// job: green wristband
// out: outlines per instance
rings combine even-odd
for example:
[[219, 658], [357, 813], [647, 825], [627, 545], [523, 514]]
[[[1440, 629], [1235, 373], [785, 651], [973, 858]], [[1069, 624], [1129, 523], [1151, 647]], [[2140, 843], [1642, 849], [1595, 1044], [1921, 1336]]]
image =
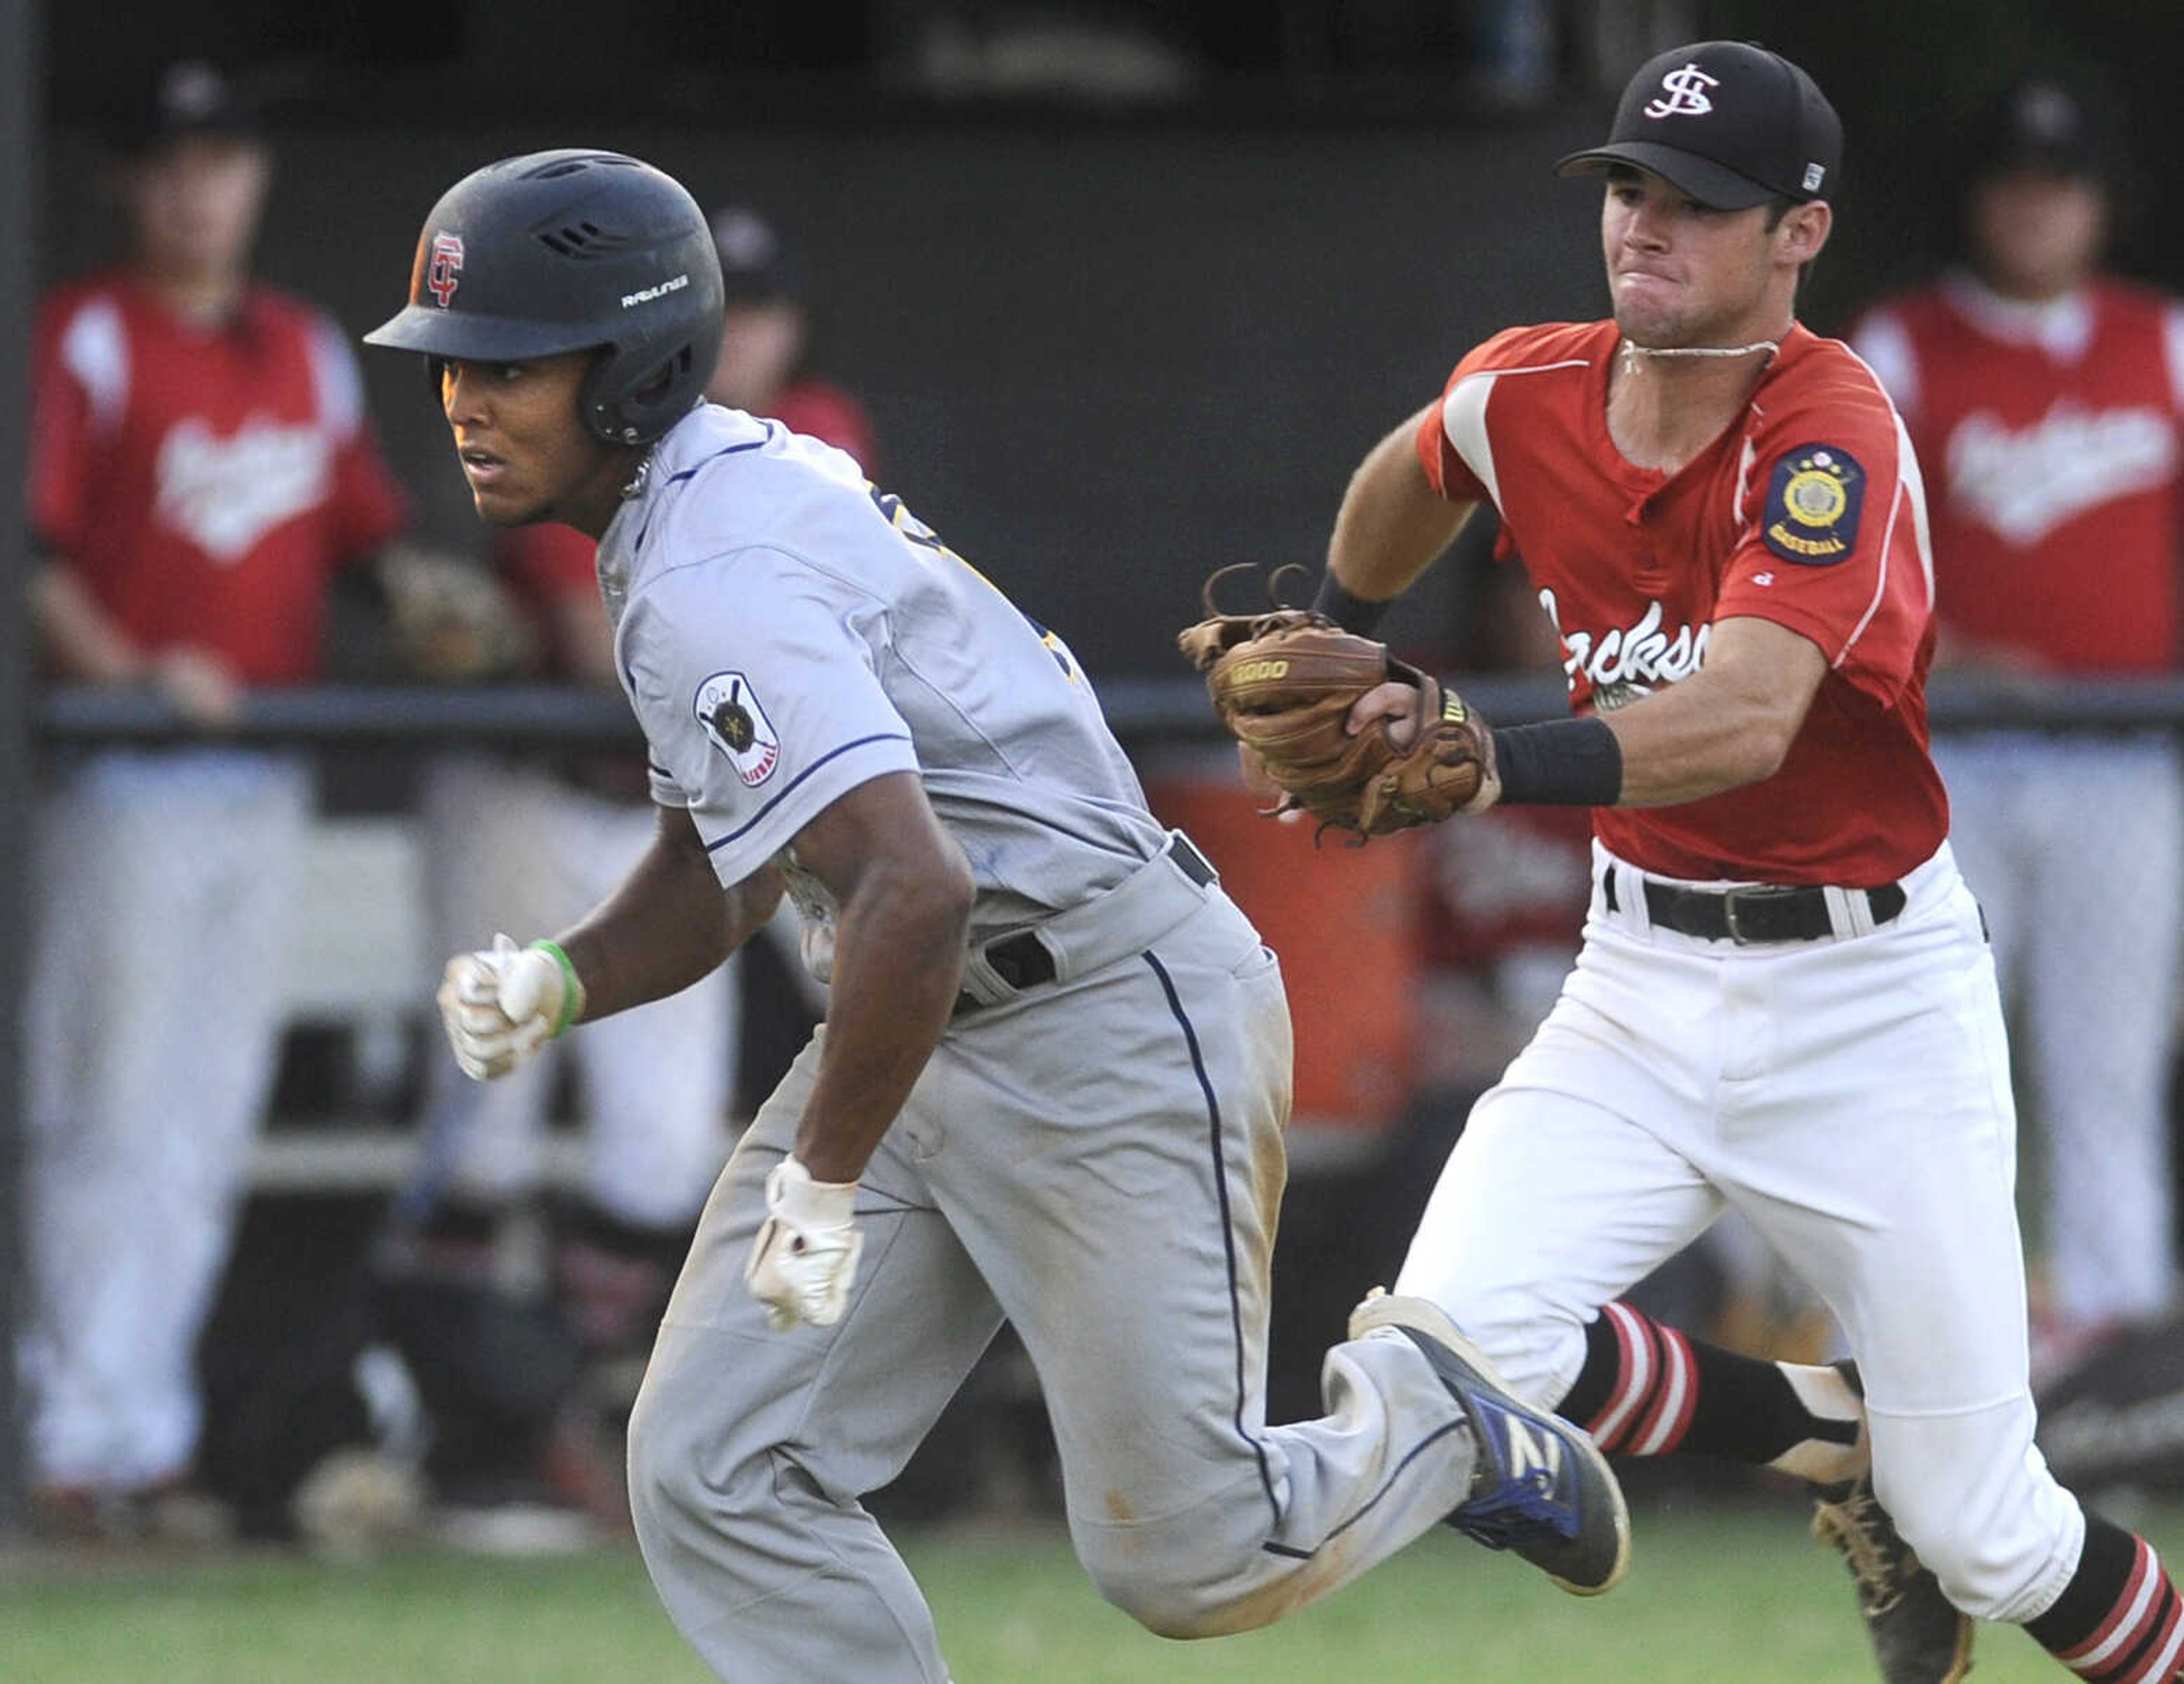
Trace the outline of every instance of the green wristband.
[[546, 953], [555, 961], [564, 981], [563, 1006], [549, 1032], [549, 1038], [558, 1038], [578, 1018], [586, 1003], [586, 992], [569, 955], [556, 943], [549, 940], [538, 940], [531, 944], [532, 950]]

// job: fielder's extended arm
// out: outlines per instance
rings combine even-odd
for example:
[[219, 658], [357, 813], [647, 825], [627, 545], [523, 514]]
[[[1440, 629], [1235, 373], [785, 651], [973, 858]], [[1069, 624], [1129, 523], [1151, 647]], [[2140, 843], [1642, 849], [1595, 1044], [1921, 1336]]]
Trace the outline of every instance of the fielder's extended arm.
[[1439, 412], [1438, 398], [1382, 438], [1354, 471], [1336, 516], [1318, 607], [1351, 631], [1370, 632], [1381, 608], [1407, 588], [1451, 544], [1477, 505], [1447, 501], [1435, 489], [1418, 457], [1416, 438], [1429, 415]]
[[1761, 781], [1780, 768], [1828, 667], [1825, 653], [1804, 636], [1770, 621], [1741, 616], [1716, 622], [1700, 670], [1604, 717], [1622, 750], [1622, 807], [1676, 805]]

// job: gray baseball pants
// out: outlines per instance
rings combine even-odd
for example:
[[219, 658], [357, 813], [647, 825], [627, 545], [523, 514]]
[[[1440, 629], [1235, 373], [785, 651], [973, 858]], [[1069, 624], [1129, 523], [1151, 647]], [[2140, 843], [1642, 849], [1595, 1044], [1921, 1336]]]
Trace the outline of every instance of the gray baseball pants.
[[1256, 1627], [1350, 1580], [1435, 1523], [1466, 1496], [1474, 1455], [1457, 1408], [1407, 1338], [1384, 1332], [1331, 1350], [1323, 1375], [1329, 1414], [1295, 1426], [1268, 1426], [1263, 1393], [1272, 1240], [1283, 1182], [1292, 1052], [1288, 1015], [1276, 960], [1218, 886], [1201, 889], [1162, 856], [1107, 897], [1125, 912], [1127, 952], [1079, 912], [1057, 919], [1058, 980], [958, 1017], [870, 1164], [857, 1204], [866, 1246], [850, 1308], [837, 1325], [772, 1333], [741, 1280], [770, 1168], [789, 1147], [818, 1065], [823, 1029], [762, 1109], [716, 1185], [667, 1313], [630, 1425], [630, 1471], [635, 1525], [650, 1574], [673, 1620], [716, 1674], [738, 1684], [942, 1684], [948, 1677], [930, 1613], [903, 1563], [858, 1499], [897, 1475], [1006, 1317], [1039, 1371], [1057, 1442], [1075, 1550], [1102, 1593], [1157, 1633], [1192, 1637]]

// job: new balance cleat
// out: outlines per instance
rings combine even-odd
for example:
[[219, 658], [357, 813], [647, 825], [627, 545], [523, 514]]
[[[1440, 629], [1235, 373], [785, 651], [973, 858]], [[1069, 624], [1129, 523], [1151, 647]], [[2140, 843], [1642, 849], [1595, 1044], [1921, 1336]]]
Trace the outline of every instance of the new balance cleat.
[[1880, 1676], [1886, 1684], [1957, 1684], [1970, 1672], [1974, 1631], [1972, 1620], [1948, 1602], [1934, 1575], [1925, 1568], [1876, 1498], [1868, 1475], [1836, 1486], [1811, 1486], [1816, 1505], [1811, 1528], [1816, 1539], [1843, 1554], [1852, 1575]]
[[1466, 1416], [1479, 1458], [1469, 1496], [1446, 1517], [1447, 1523], [1492, 1550], [1513, 1550], [1573, 1594], [1591, 1596], [1611, 1590], [1628, 1567], [1630, 1548], [1630, 1522], [1623, 1494], [1607, 1460], [1582, 1428], [1523, 1402], [1507, 1389], [1484, 1355], [1436, 1306], [1419, 1298], [1388, 1295], [1378, 1289], [1352, 1313], [1348, 1332], [1352, 1340], [1382, 1327], [1398, 1329], [1418, 1347]]

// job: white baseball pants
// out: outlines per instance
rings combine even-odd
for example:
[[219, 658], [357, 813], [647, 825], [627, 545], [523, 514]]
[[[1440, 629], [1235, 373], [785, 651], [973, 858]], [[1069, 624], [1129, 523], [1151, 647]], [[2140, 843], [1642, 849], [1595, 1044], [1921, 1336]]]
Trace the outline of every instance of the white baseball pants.
[[228, 1253], [248, 1154], [275, 1071], [281, 1012], [279, 988], [314, 800], [311, 771], [300, 761], [223, 750], [106, 753], [66, 774], [41, 809], [36, 867], [40, 906], [27, 1006], [31, 1313], [24, 1350], [33, 1477], [41, 1483], [120, 1490], [154, 1484], [187, 1469], [201, 1428], [194, 1350]]
[[1936, 743], [1936, 757], [1951, 795], [1953, 842], [1965, 878], [1986, 912], [2006, 995], [2023, 1001], [2020, 1020], [2042, 1151], [2042, 1235], [2059, 1313], [2073, 1321], [2157, 1318], [2173, 1302], [2175, 1265], [2168, 1098], [2180, 940], [2184, 942], [2184, 780], [2175, 745], [2164, 738], [1994, 733]]
[[[1840, 1319], [1866, 1385], [1877, 1494], [1956, 1604], [1979, 1617], [2021, 1622], [2049, 1607], [2075, 1568], [2084, 1517], [2034, 1447], [2023, 1264], [2014, 1202], [2015, 1126], [1995, 974], [1975, 906], [1946, 847], [1904, 879], [1906, 909], [1876, 929], [1861, 897], [1831, 889], [1837, 934], [1808, 942], [1741, 947], [1649, 928], [1640, 873], [1596, 848], [1595, 895], [1577, 967], [1541, 1031], [1476, 1108], [1435, 1191], [1396, 1289], [1435, 1299], [1486, 1350], [1513, 1387], [1544, 1404], [1563, 1397], [1582, 1365], [1585, 1323], [1730, 1207], [1742, 1212]], [[1608, 910], [1599, 874], [1617, 873], [1618, 912]]]
[[1324, 1369], [1329, 1414], [1295, 1426], [1266, 1425], [1263, 1388], [1272, 1238], [1283, 1179], [1292, 1045], [1279, 967], [1225, 894], [1201, 889], [1164, 859], [1148, 865], [1170, 926], [1140, 950], [959, 1019], [933, 1055], [861, 1183], [862, 1265], [845, 1317], [834, 1327], [770, 1333], [741, 1276], [764, 1207], [763, 1178], [790, 1144], [823, 1046], [823, 1029], [756, 1118], [710, 1198], [630, 1424], [633, 1517], [649, 1568], [671, 1617], [715, 1671], [738, 1684], [940, 1684], [948, 1677], [928, 1611], [901, 1561], [858, 1500], [898, 1474], [1006, 1316], [1040, 1375], [1062, 1461], [1069, 1523], [1080, 1559], [1106, 1597], [1165, 1635], [1201, 1635], [1256, 1626], [1346, 1581], [1440, 1519], [1465, 1496], [1474, 1458], [1455, 1404], [1409, 1341], [1384, 1335], [1335, 1347]]

